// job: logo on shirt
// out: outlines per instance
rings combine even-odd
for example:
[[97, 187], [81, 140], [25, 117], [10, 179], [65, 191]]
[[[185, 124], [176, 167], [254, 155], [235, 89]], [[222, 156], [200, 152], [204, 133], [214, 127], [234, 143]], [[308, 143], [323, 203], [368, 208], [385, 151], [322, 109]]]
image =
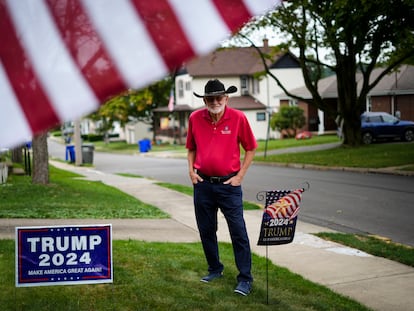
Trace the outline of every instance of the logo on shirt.
[[228, 134], [226, 135], [231, 134], [231, 131], [228, 126], [225, 126], [223, 130], [221, 130], [221, 134]]

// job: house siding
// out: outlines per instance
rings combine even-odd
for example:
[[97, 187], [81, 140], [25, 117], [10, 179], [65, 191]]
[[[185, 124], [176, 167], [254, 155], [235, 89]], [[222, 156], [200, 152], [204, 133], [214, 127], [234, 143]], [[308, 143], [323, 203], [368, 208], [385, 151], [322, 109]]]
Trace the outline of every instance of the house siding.
[[383, 111], [395, 115], [396, 111], [400, 111], [400, 118], [404, 120], [409, 120], [414, 121], [414, 95], [400, 95], [396, 96], [371, 96], [371, 111], [378, 112]]

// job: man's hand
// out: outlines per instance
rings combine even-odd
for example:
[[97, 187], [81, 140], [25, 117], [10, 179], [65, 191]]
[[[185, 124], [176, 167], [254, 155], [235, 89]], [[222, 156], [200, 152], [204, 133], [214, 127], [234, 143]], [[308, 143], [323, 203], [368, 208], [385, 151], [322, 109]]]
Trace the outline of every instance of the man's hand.
[[199, 183], [197, 182], [201, 182], [204, 180], [195, 172], [193, 171], [189, 173], [190, 178], [192, 183], [195, 184]]
[[233, 186], [240, 186], [242, 181], [243, 177], [239, 175], [236, 175], [232, 177], [231, 178], [224, 182], [222, 183], [225, 184], [229, 184]]

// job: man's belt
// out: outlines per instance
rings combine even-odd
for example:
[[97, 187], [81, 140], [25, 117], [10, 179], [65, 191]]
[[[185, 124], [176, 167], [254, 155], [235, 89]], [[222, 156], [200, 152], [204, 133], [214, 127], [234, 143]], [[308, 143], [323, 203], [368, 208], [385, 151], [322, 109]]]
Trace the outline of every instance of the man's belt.
[[197, 169], [197, 174], [204, 180], [208, 181], [208, 182], [216, 184], [220, 184], [228, 180], [234, 176], [239, 172], [235, 172], [225, 176], [209, 176], [205, 175], [199, 171]]

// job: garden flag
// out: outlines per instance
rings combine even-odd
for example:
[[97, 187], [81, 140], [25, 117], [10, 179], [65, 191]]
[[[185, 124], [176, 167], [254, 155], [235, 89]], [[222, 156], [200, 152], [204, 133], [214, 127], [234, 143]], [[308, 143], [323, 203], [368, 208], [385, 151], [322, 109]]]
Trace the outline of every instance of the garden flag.
[[296, 225], [297, 218], [304, 189], [292, 190], [274, 190], [266, 192], [266, 196], [265, 207], [263, 215], [259, 238], [257, 245], [274, 245], [287, 244], [293, 241]]
[[94, 111], [109, 98], [130, 88], [139, 89], [161, 79], [193, 57], [211, 52], [224, 39], [237, 30], [252, 17], [264, 13], [280, 4], [279, 0], [115, 0], [0, 0], [0, 147], [12, 147], [28, 140], [34, 135], [66, 121], [74, 120]]

